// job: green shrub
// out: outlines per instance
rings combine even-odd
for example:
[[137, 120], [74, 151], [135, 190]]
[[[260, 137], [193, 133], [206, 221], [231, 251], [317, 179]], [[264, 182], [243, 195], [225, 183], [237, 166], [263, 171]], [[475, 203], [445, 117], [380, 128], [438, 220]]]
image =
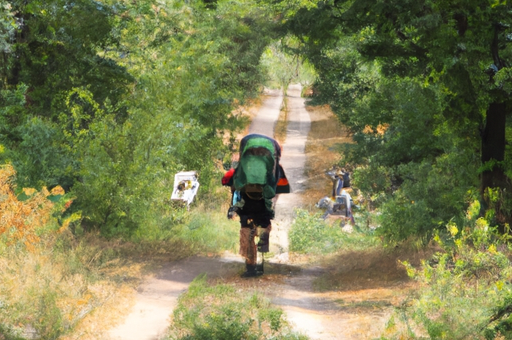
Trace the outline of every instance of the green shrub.
[[494, 339], [500, 334], [508, 339], [512, 335], [508, 327], [501, 327], [507, 324], [511, 310], [512, 286], [510, 282], [512, 275], [509, 250], [505, 242], [506, 238], [500, 235], [482, 218], [477, 218], [481, 206], [475, 201], [470, 207], [466, 215], [465, 226], [460, 230], [452, 221], [446, 226], [447, 232], [436, 234], [435, 240], [443, 250], [435, 254], [431, 260], [425, 261], [419, 270], [404, 262], [410, 275], [420, 282], [420, 289], [410, 304], [399, 309], [390, 326], [391, 339], [406, 335], [410, 338], [420, 338], [428, 335], [429, 339]]
[[379, 210], [381, 212], [379, 233], [390, 243], [400, 242], [412, 236], [424, 239], [427, 244], [437, 230], [442, 229], [450, 220], [454, 220], [457, 224], [461, 226], [465, 209], [469, 200], [476, 196], [477, 178], [471, 178], [469, 169], [460, 172], [453, 169], [464, 168], [463, 163], [470, 164], [476, 163], [468, 153], [454, 152], [437, 157], [435, 162], [425, 161], [418, 163], [411, 163], [398, 166], [392, 177], [400, 178], [402, 182], [399, 188], [390, 195], [386, 195], [384, 202], [380, 205]]
[[200, 211], [192, 211], [188, 222], [173, 228], [173, 236], [192, 246], [193, 249], [198, 252], [218, 252], [224, 250], [228, 250], [235, 251], [238, 245], [239, 235], [239, 223], [235, 221], [227, 219], [224, 212]]
[[305, 336], [292, 333], [283, 315], [283, 311], [271, 305], [269, 301], [258, 294], [242, 292], [230, 285], [220, 285], [208, 286], [206, 276], [202, 275], [196, 278], [189, 287], [188, 291], [179, 298], [178, 304], [173, 313], [173, 320], [168, 339], [175, 339], [200, 340], [204, 339], [215, 340], [238, 340], [243, 339], [252, 340], [275, 339], [283, 340], [287, 339], [306, 340]]

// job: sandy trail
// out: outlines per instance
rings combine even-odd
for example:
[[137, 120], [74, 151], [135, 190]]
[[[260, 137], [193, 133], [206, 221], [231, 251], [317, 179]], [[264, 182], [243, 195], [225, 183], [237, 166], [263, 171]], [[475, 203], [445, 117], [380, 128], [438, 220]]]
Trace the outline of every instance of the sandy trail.
[[[271, 236], [271, 243], [279, 254], [268, 262], [288, 262], [288, 232], [294, 217], [294, 210], [302, 205], [300, 193], [304, 190], [305, 175], [304, 170], [306, 161], [305, 148], [311, 123], [310, 117], [305, 107], [305, 99], [301, 97], [301, 85], [291, 85], [287, 90], [288, 110], [288, 124], [285, 143], [282, 145], [283, 149], [281, 163], [287, 174], [292, 190], [290, 194], [280, 195], [276, 204], [276, 216]], [[289, 278], [285, 282], [279, 289], [279, 294], [272, 299], [273, 303], [280, 306], [286, 313], [288, 321], [293, 324], [294, 328], [312, 339], [340, 339], [337, 335], [338, 326], [329, 323], [331, 311], [337, 307], [333, 304], [325, 301], [316, 294], [312, 293], [312, 283], [314, 278], [322, 273], [322, 268], [311, 268], [302, 270]]]

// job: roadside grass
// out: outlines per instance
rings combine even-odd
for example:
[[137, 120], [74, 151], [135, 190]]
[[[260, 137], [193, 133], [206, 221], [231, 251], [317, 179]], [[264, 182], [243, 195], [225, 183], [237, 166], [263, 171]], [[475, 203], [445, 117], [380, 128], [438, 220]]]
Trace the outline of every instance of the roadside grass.
[[[89, 239], [80, 241], [75, 240], [71, 234], [66, 232], [56, 235], [45, 235], [29, 252], [21, 246], [12, 246], [2, 241], [0, 280], [0, 324], [4, 331], [4, 339], [28, 338], [47, 339], [59, 339], [73, 333], [79, 333], [84, 339], [100, 337], [99, 327], [106, 326], [103, 316], [116, 313], [116, 308], [127, 304], [121, 293], [128, 291], [140, 280], [141, 267], [135, 263], [122, 260], [111, 248], [107, 249], [100, 247], [98, 243]], [[95, 327], [83, 327], [91, 322], [95, 323]]]
[[320, 213], [310, 213], [305, 210], [297, 209], [296, 216], [289, 233], [290, 247], [290, 251], [302, 254], [307, 254], [311, 256], [320, 255], [324, 256], [330, 254], [337, 253], [342, 250], [345, 251], [363, 250], [375, 247], [379, 244], [379, 240], [373, 235], [371, 230], [362, 231], [364, 229], [357, 228], [352, 232], [345, 231], [336, 223], [330, 224], [323, 220]]
[[256, 340], [272, 339], [279, 340], [305, 340], [309, 338], [292, 331], [281, 309], [273, 306], [268, 299], [258, 293], [249, 293], [241, 290], [232, 285], [226, 284], [209, 285], [206, 276], [202, 275], [196, 278], [189, 287], [186, 293], [182, 294], [172, 315], [172, 322], [167, 339], [177, 340], [181, 339], [194, 340], [237, 340], [241, 339]]
[[220, 210], [218, 207], [214, 210], [206, 209], [201, 205], [191, 210], [189, 220], [185, 223], [177, 226], [173, 228], [174, 237], [189, 245], [194, 254], [207, 254], [218, 253], [227, 250], [234, 252], [237, 251], [239, 234], [239, 222], [227, 219], [227, 214], [228, 206], [223, 203], [219, 202]]

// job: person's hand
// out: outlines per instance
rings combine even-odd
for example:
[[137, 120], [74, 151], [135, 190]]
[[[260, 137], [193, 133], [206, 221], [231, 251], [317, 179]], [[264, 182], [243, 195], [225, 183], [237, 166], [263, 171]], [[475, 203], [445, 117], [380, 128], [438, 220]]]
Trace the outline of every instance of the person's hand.
[[237, 207], [233, 206], [231, 206], [228, 210], [227, 214], [227, 218], [231, 220], [235, 218]]

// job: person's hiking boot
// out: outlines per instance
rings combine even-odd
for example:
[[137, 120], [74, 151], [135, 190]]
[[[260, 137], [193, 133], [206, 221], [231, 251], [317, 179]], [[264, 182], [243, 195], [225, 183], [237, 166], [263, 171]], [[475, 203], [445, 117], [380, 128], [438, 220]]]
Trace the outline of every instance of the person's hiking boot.
[[256, 265], [246, 265], [246, 271], [241, 275], [243, 278], [254, 277], [259, 276], [263, 274], [263, 272], [259, 272]]
[[262, 262], [261, 264], [257, 264], [256, 266], [256, 270], [258, 273], [262, 273], [259, 275], [262, 275], [264, 271], [264, 266]]

